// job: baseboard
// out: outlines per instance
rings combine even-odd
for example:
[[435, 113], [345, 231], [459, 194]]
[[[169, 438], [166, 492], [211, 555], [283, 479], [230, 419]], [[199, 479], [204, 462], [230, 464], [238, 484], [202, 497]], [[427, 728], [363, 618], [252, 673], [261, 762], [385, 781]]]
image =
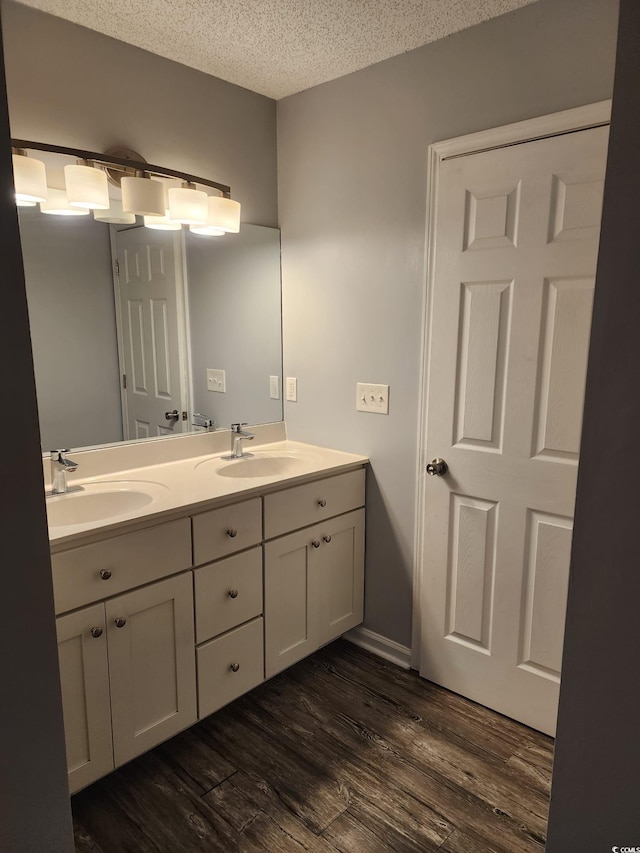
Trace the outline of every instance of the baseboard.
[[411, 652], [409, 648], [361, 626], [359, 626], [343, 635], [344, 639], [389, 661], [404, 669], [410, 669]]

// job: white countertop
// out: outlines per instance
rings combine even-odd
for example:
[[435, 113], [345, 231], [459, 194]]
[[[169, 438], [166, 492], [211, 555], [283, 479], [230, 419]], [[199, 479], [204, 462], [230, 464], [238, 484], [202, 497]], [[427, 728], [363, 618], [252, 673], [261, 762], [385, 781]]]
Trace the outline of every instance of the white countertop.
[[[103, 519], [49, 527], [50, 545], [53, 552], [145, 526], [151, 523], [207, 509], [217, 504], [259, 495], [324, 475], [329, 475], [367, 464], [368, 457], [288, 440], [259, 444], [255, 449], [245, 445], [245, 451], [252, 452], [254, 458], [291, 458], [290, 471], [284, 474], [242, 477], [230, 476], [231, 466], [239, 464], [239, 460], [229, 462], [221, 458], [226, 454], [210, 454], [152, 465], [115, 471], [84, 479], [75, 478], [67, 495], [47, 497], [47, 508], [53, 503], [73, 501], [79, 495], [102, 490], [140, 491], [148, 496], [149, 503]], [[218, 473], [225, 466], [226, 476]]]

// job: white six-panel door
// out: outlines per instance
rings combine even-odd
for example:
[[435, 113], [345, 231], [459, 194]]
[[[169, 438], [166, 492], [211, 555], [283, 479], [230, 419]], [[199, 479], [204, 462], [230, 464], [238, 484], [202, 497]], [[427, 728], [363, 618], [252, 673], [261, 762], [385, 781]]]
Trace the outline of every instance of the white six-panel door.
[[549, 734], [555, 731], [579, 445], [608, 132], [604, 126], [444, 161], [439, 174], [428, 388], [426, 445], [428, 458], [444, 457], [450, 469], [444, 476], [426, 476], [421, 606], [421, 675]]

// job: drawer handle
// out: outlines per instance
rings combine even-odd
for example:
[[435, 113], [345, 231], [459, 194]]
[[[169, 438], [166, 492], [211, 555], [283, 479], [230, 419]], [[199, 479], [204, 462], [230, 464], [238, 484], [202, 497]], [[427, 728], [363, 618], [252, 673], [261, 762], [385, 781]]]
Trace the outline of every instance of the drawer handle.
[[233, 599], [237, 599], [239, 592], [237, 589], [230, 589], [228, 592], [228, 596]]
[[331, 535], [322, 536], [325, 543], [330, 543], [332, 538]]
[[321, 543], [320, 542], [319, 540], [313, 540], [312, 543], [311, 543], [314, 548], [319, 548]]
[[240, 666], [239, 663], [232, 663], [230, 666], [231, 671], [235, 673], [239, 671]]
[[236, 528], [231, 528], [226, 531], [228, 536], [231, 538], [235, 538], [238, 532]]
[[121, 628], [125, 626], [127, 621], [125, 617], [118, 617], [115, 619], [115, 623], [116, 627]]
[[103, 629], [100, 627], [93, 627], [90, 629], [90, 633], [93, 638], [97, 638], [101, 637], [103, 633]]
[[112, 575], [111, 571], [107, 569], [101, 569], [99, 575], [100, 573], [100, 578], [105, 581], [110, 579]]
[[318, 505], [319, 506], [323, 508], [326, 507], [327, 503], [326, 499], [322, 498], [317, 501]]

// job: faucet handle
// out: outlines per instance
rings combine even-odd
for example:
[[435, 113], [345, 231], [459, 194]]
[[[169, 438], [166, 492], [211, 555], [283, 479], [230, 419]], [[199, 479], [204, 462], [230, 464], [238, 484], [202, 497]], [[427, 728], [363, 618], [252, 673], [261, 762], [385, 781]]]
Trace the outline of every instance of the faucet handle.
[[231, 424], [231, 428], [232, 432], [236, 433], [240, 432], [242, 428], [248, 425], [247, 421], [242, 423], [233, 423]]
[[57, 461], [61, 461], [61, 457], [63, 453], [69, 452], [69, 448], [63, 448], [59, 449], [54, 449], [50, 450], [51, 457]]

